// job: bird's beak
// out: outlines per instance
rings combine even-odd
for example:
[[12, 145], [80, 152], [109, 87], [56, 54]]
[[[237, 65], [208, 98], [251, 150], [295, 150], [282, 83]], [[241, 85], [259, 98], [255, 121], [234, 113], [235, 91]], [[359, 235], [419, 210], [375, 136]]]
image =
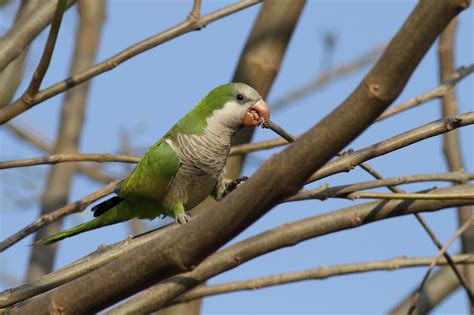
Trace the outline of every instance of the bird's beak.
[[262, 123], [265, 123], [269, 121], [270, 112], [269, 108], [267, 104], [264, 100], [259, 100], [252, 106], [246, 114], [245, 119], [244, 117], [243, 125], [248, 126], [256, 126]]

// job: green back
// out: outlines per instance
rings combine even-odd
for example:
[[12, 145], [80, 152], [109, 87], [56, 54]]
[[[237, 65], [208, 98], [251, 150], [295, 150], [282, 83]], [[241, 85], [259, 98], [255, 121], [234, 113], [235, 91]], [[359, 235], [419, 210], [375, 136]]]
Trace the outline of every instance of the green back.
[[150, 147], [130, 175], [125, 180], [121, 186], [118, 195], [121, 197], [134, 203], [159, 201], [166, 191], [177, 172], [180, 164], [179, 156], [163, 138], [151, 147]]

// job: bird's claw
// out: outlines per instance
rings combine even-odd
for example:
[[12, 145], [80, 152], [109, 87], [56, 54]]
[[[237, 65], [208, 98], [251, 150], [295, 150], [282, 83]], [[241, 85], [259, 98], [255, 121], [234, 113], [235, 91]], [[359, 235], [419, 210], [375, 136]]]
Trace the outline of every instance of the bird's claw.
[[243, 184], [249, 178], [246, 176], [242, 176], [237, 178], [236, 178], [227, 185], [224, 192], [224, 196], [228, 194], [234, 190], [236, 188]]
[[189, 223], [191, 219], [191, 216], [185, 213], [180, 213], [176, 218], [176, 222], [181, 225], [183, 225]]

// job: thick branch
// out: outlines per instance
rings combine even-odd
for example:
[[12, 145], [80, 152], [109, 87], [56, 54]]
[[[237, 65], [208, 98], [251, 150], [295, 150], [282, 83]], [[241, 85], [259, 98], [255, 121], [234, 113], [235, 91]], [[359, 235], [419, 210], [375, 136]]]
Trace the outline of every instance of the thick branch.
[[[211, 278], [226, 271], [234, 268], [250, 260], [278, 249], [292, 246], [308, 239], [356, 227], [393, 216], [406, 215], [423, 211], [434, 211], [449, 205], [460, 203], [470, 204], [474, 201], [424, 201], [387, 201], [366, 203], [319, 215], [286, 224], [249, 238], [216, 253], [209, 257], [191, 271], [174, 276], [148, 289], [121, 305], [113, 309], [112, 314], [122, 314], [128, 312], [151, 312], [166, 305], [186, 291]], [[474, 186], [468, 185], [463, 185], [444, 189], [437, 190], [438, 193], [474, 191]], [[466, 189], [458, 189], [462, 186]]]

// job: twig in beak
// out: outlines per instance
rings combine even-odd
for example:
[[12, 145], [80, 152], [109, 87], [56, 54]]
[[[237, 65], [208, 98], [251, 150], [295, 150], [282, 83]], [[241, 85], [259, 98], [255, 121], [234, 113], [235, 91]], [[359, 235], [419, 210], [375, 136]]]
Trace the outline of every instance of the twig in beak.
[[259, 122], [259, 124], [263, 127], [261, 128], [266, 128], [270, 129], [279, 135], [290, 143], [295, 141], [295, 138], [284, 130], [283, 128], [273, 122], [269, 120], [267, 121], [262, 117], [260, 117]]

